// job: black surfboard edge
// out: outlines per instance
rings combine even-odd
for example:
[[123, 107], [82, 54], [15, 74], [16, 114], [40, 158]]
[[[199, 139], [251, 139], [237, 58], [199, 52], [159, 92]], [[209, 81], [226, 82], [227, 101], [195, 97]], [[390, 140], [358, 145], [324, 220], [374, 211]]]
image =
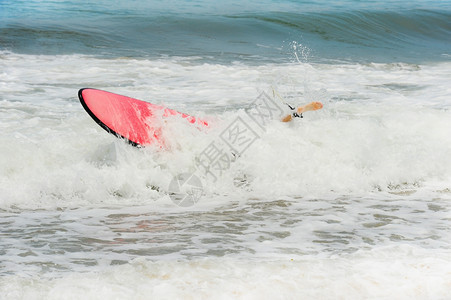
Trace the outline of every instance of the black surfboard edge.
[[85, 110], [97, 124], [109, 133], [115, 135], [117, 138], [122, 139], [132, 146], [140, 148], [142, 147], [142, 145], [133, 141], [132, 141], [125, 137], [119, 134], [105, 124], [90, 110], [83, 97], [82, 92], [85, 90], [98, 90], [100, 89], [86, 88], [81, 88], [78, 92], [78, 96], [81, 104]]

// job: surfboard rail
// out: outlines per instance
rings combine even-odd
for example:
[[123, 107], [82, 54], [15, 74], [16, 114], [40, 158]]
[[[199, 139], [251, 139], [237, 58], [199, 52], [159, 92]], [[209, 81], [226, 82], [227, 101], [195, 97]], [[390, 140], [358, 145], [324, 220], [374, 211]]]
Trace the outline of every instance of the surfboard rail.
[[193, 124], [198, 124], [201, 126], [208, 126], [208, 123], [187, 114], [181, 113], [163, 106], [102, 90], [90, 88], [83, 88], [78, 91], [78, 96], [82, 106], [95, 122], [102, 128], [108, 132], [136, 147], [146, 146], [154, 144], [164, 144], [164, 140], [162, 135], [164, 127], [164, 119], [173, 116], [179, 116]]

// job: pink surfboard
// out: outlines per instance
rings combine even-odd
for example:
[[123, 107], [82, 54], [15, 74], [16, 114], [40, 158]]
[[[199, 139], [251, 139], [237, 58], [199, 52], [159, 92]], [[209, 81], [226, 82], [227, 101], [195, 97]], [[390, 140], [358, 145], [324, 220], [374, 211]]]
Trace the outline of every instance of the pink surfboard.
[[172, 117], [180, 117], [193, 124], [198, 124], [201, 126], [208, 126], [207, 122], [199, 120], [189, 115], [158, 105], [128, 97], [96, 89], [85, 88], [78, 91], [79, 98], [82, 105], [91, 117], [104, 129], [108, 132], [122, 138], [134, 146], [146, 146], [154, 144], [164, 145], [164, 136], [163, 124], [164, 119]]

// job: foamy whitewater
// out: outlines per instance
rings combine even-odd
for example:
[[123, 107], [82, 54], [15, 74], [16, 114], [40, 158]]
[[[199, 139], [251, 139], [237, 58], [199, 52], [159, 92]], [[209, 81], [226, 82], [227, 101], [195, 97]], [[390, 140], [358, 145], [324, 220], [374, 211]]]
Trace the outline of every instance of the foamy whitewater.
[[[116, 11], [97, 17], [104, 22], [96, 29], [82, 29], [76, 18], [61, 24], [74, 32], [60, 30], [58, 21], [48, 16], [56, 4], [61, 20], [77, 6], [75, 1], [22, 4], [20, 11], [14, 2], [2, 3], [0, 52], [0, 299], [451, 299], [451, 68], [449, 43], [441, 39], [451, 31], [436, 11], [399, 14], [411, 22], [432, 18], [441, 26], [430, 52], [423, 54], [423, 45], [416, 47], [417, 32], [427, 35], [425, 26], [409, 35], [401, 28], [381, 42], [383, 29], [369, 33], [388, 51], [375, 57], [363, 36], [347, 42], [338, 37], [329, 44], [328, 34], [338, 34], [347, 27], [348, 12], [379, 24], [397, 19], [378, 12], [375, 18], [360, 6], [351, 11], [353, 1], [343, 2], [338, 19], [311, 6], [267, 1], [256, 13], [251, 4], [242, 6], [245, 16], [231, 10], [223, 13], [233, 21], [204, 20], [216, 9], [199, 0], [197, 8], [184, 1], [169, 4], [168, 13], [161, 4], [153, 12], [158, 20], [167, 15], [177, 20], [161, 29], [182, 37], [183, 30], [175, 25], [189, 17], [195, 40], [157, 41], [150, 51], [142, 40], [130, 55], [126, 55], [127, 31], [111, 33], [106, 29], [127, 17]], [[107, 133], [95, 123], [80, 105], [76, 92], [83, 87], [97, 88], [159, 104], [206, 119], [212, 126], [202, 131], [177, 118], [166, 123], [166, 151], [158, 147], [135, 148]], [[304, 118], [286, 124], [275, 119], [258, 132], [258, 139], [215, 180], [198, 169], [196, 158], [238, 118], [245, 118], [249, 105], [263, 93], [277, 102], [273, 89], [293, 106], [321, 100], [324, 109], [304, 114]], [[202, 196], [192, 206], [178, 206], [173, 200], [169, 185], [179, 174], [196, 172], [202, 183]], [[315, 39], [292, 9], [302, 9], [304, 17], [319, 18], [327, 29], [332, 20], [339, 30], [320, 33]], [[221, 29], [236, 26], [244, 30], [255, 20], [264, 30], [249, 33], [250, 44], [239, 43], [244, 31], [235, 38]], [[138, 8], [128, 11], [148, 23], [152, 38], [159, 34]], [[91, 16], [108, 8], [101, 3], [75, 17]], [[29, 19], [18, 20], [42, 9], [32, 31]], [[324, 49], [315, 45], [338, 47], [344, 53], [355, 53], [355, 58]], [[449, 5], [432, 1], [444, 17], [449, 16]], [[286, 30], [300, 30], [301, 34], [282, 34], [282, 20], [291, 20]], [[215, 23], [219, 28], [207, 27], [202, 35], [196, 22]], [[215, 37], [215, 31], [228, 36], [215, 43], [205, 36]], [[413, 45], [407, 59], [399, 58], [409, 44]], [[107, 34], [96, 44], [95, 32]], [[142, 35], [135, 22], [125, 23]], [[209, 46], [202, 51], [197, 41]], [[368, 11], [378, 11], [374, 2]], [[259, 23], [271, 18], [267, 26]], [[67, 50], [68, 40], [74, 48]]]

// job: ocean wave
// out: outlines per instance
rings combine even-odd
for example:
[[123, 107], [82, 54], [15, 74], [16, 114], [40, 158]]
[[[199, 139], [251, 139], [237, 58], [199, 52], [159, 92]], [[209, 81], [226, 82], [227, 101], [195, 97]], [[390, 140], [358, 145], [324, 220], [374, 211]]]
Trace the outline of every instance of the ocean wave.
[[[232, 65], [208, 64], [182, 58], [150, 59], [109, 59], [78, 55], [56, 56], [41, 56], [4, 53], [0, 56], [0, 81], [2, 132], [0, 151], [2, 201], [0, 207], [25, 206], [79, 205], [85, 203], [145, 202], [168, 196], [168, 184], [175, 175], [196, 170], [195, 158], [236, 118], [242, 116], [243, 110], [263, 91], [272, 84], [292, 106], [312, 101], [323, 101], [323, 110], [306, 115], [304, 119], [289, 125], [277, 122], [271, 123], [253, 146], [214, 183], [208, 177], [204, 184], [207, 195], [245, 193], [251, 197], [260, 195], [317, 196], [376, 193], [420, 192], [437, 183], [438, 187], [432, 194], [449, 189], [450, 165], [449, 112], [450, 102], [447, 92], [449, 73], [449, 63], [422, 65], [398, 64], [270, 64], [259, 66], [236, 63]], [[76, 97], [77, 89], [86, 86], [103, 89], [160, 104], [197, 116], [212, 118], [215, 130], [201, 133], [176, 121], [167, 123], [165, 129], [170, 151], [162, 152], [157, 149], [135, 149], [102, 131], [84, 112]]]
[[213, 57], [218, 60], [250, 60], [263, 57], [270, 60], [286, 59], [290, 51], [288, 45], [292, 40], [306, 45], [312, 49], [312, 56], [317, 59], [333, 58], [358, 60], [389, 61], [406, 61], [443, 60], [449, 52], [451, 28], [449, 21], [451, 12], [446, 10], [407, 9], [398, 11], [382, 10], [357, 10], [350, 9], [334, 11], [305, 11], [301, 10], [285, 11], [262, 11], [242, 13], [180, 14], [102, 14], [85, 19], [83, 13], [67, 16], [69, 22], [65, 23], [45, 18], [37, 22], [32, 19], [26, 22], [13, 21], [0, 23], [0, 48], [23, 53], [48, 53], [53, 54], [76, 53], [117, 56], [151, 56], [168, 55]]
[[[372, 48], [381, 50], [388, 49], [394, 49], [405, 50], [407, 46], [416, 51], [430, 49], [436, 47], [445, 52], [449, 45], [448, 38], [451, 33], [451, 26], [449, 22], [451, 14], [445, 11], [415, 10], [397, 12], [393, 11], [352, 11], [300, 13], [290, 12], [276, 12], [264, 15], [256, 15], [250, 14], [246, 15], [228, 16], [233, 19], [243, 20], [254, 20], [262, 23], [262, 28], [268, 23], [270, 27], [279, 28], [285, 28], [293, 31], [293, 35], [298, 34], [303, 36], [302, 40], [309, 44], [323, 46], [329, 43], [339, 43], [345, 45]], [[347, 47], [343, 45], [342, 49]]]

